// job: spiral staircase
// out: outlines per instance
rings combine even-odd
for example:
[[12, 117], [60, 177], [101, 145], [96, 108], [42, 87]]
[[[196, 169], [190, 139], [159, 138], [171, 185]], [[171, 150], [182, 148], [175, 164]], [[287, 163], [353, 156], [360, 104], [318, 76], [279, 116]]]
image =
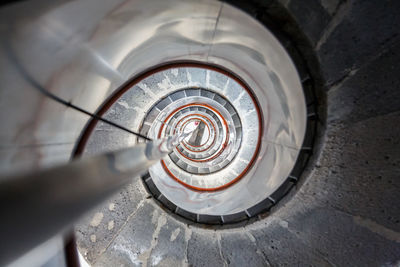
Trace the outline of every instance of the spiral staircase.
[[[59, 104], [34, 90], [32, 80], [68, 102], [153, 140], [184, 133], [185, 139], [168, 155], [106, 201], [87, 213], [74, 227], [74, 238], [70, 242], [79, 252], [81, 263], [92, 266], [397, 266], [400, 262], [400, 225], [399, 180], [400, 136], [398, 127], [400, 103], [398, 62], [400, 42], [397, 26], [400, 21], [398, 1], [274, 1], [192, 1], [155, 0], [151, 1], [127, 1], [17, 2], [0, 8], [3, 46], [0, 56], [2, 90], [0, 107], [2, 120], [0, 162], [3, 174], [18, 170], [33, 170], [77, 158], [83, 158], [139, 144], [146, 140]], [[69, 263], [68, 254], [61, 248], [44, 266], [60, 266]], [[22, 66], [33, 79], [26, 79], [18, 66]], [[6, 56], [11, 50], [15, 57]]]

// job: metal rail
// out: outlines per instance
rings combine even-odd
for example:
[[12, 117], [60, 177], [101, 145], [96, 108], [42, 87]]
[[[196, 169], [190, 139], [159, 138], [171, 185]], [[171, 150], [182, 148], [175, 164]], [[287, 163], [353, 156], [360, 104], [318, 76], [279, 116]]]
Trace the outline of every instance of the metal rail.
[[144, 172], [152, 165], [170, 152], [179, 141], [187, 135], [182, 135], [140, 144], [128, 148], [91, 157], [75, 160], [70, 163], [56, 167], [35, 172], [20, 174], [2, 178], [0, 182], [0, 207], [2, 214], [0, 225], [0, 236], [8, 242], [2, 242], [0, 246], [0, 265], [7, 263], [35, 246], [57, 234], [66, 230], [82, 215], [96, 205], [102, 202], [114, 192]]

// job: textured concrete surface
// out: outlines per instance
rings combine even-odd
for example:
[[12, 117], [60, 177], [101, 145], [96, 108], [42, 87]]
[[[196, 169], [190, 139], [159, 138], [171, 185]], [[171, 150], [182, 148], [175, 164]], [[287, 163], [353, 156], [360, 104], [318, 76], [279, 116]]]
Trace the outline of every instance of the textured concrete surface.
[[[251, 233], [247, 232], [240, 233], [223, 233], [218, 235], [217, 239], [220, 244], [221, 254], [227, 265], [232, 266], [269, 266], [269, 261], [262, 250], [259, 249], [257, 244]], [[241, 253], [237, 252], [241, 251]]]
[[341, 84], [333, 87], [328, 93], [328, 102], [329, 116], [328, 120], [332, 122], [344, 122], [347, 124], [367, 119], [371, 117], [383, 115], [400, 110], [400, 90], [395, 90], [400, 87], [400, 79], [397, 78], [400, 72], [400, 66], [398, 63], [400, 59], [400, 38], [398, 42], [385, 49], [379, 57], [369, 62], [357, 70], [356, 75], [350, 76], [343, 80]]
[[399, 111], [385, 116], [381, 116], [362, 121], [349, 126], [338, 125], [331, 126], [328, 132], [324, 151], [312, 175], [314, 182], [305, 184], [301, 189], [306, 191], [305, 195], [313, 197], [315, 202], [322, 203], [348, 213], [372, 219], [377, 222], [396, 231], [400, 231], [399, 217], [400, 211], [398, 203], [400, 181], [398, 180], [400, 151], [399, 129], [395, 127], [387, 127], [388, 121], [399, 121]]
[[250, 231], [250, 234], [254, 237], [255, 243], [265, 257], [267, 263], [271, 266], [308, 266], [312, 265], [317, 266], [327, 266], [331, 265], [325, 260], [319, 251], [311, 248], [308, 244], [299, 237], [296, 232], [292, 233], [289, 228], [289, 222], [282, 220], [280, 221], [276, 221], [268, 224], [268, 228]]
[[221, 252], [220, 245], [217, 235], [214, 231], [192, 231], [190, 238], [188, 242], [188, 261], [191, 265], [196, 266], [222, 266], [227, 264]]
[[89, 213], [87, 217], [82, 220], [76, 227], [76, 235], [79, 247], [83, 248], [81, 252], [89, 262], [94, 262], [96, 258], [100, 256], [105, 251], [120, 232], [130, 218], [134, 215], [142, 201], [146, 197], [143, 192], [144, 190], [140, 180], [136, 178], [136, 182], [128, 185], [100, 207]]
[[94, 266], [124, 266], [139, 265], [143, 262], [147, 262], [148, 256], [153, 246], [154, 242], [156, 242], [161, 224], [164, 224], [165, 216], [159, 218], [160, 211], [155, 210], [153, 206], [146, 201], [137, 211], [128, 222], [117, 237], [115, 239], [109, 246], [109, 247], [99, 258], [92, 262]]
[[187, 227], [181, 223], [175, 221], [175, 220], [168, 216], [166, 222], [165, 226], [161, 228], [157, 239], [158, 241], [154, 247], [150, 255], [150, 261], [152, 266], [177, 266], [184, 265], [188, 264], [187, 259], [187, 240], [190, 236], [190, 229], [186, 229]]
[[399, 33], [398, 26], [400, 22], [400, 17], [397, 12], [400, 8], [400, 2], [395, 0], [389, 1], [381, 1], [377, 0], [371, 1], [347, 1], [344, 7], [337, 16], [339, 17], [339, 21], [333, 21], [332, 26], [328, 27], [326, 35], [320, 45], [318, 52], [321, 62], [322, 70], [329, 85], [336, 82], [368, 62], [372, 59], [380, 56], [387, 46], [400, 38]]
[[309, 0], [306, 4], [302, 1], [290, 1], [287, 7], [289, 11], [294, 15], [296, 20], [302, 29], [304, 29], [304, 32], [313, 44], [315, 45], [320, 38], [324, 30], [329, 23], [331, 19], [331, 15], [325, 9], [320, 1], [316, 0]]
[[[139, 184], [133, 185], [96, 210], [78, 226], [78, 236], [80, 251], [87, 251], [86, 258], [96, 266], [396, 266], [400, 265], [400, 129], [399, 56], [400, 44], [398, 40], [399, 10], [399, 1], [340, 1], [314, 0], [306, 1], [278, 1], [304, 32], [319, 59], [321, 71], [326, 80], [327, 102], [327, 121], [320, 120], [320, 150], [316, 153], [300, 183], [270, 214], [255, 222], [229, 229], [204, 229], [176, 220], [154, 203], [153, 199], [147, 199]], [[248, 1], [247, 12], [257, 17], [263, 12], [276, 12], [283, 9], [268, 8], [273, 1]], [[110, 220], [114, 220], [114, 229], [108, 230]], [[110, 203], [115, 203], [115, 211], [108, 210]], [[104, 214], [101, 220], [94, 215], [100, 212]], [[257, 3], [259, 10], [251, 9]], [[94, 234], [97, 240], [92, 242]]]

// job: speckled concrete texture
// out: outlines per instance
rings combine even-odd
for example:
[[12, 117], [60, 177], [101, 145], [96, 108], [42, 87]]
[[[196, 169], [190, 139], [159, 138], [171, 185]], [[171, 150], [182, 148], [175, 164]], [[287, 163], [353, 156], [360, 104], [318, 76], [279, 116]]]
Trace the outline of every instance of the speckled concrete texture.
[[397, 12], [400, 8], [400, 1], [381, 1], [377, 0], [369, 1], [364, 1], [347, 1], [343, 4], [344, 8], [340, 10], [338, 16], [340, 21], [334, 21], [333, 25], [327, 28], [326, 36], [320, 42], [318, 49], [318, 54], [320, 58], [323, 72], [328, 83], [332, 84], [343, 78], [350, 73], [367, 63], [374, 58], [379, 57], [380, 53], [385, 50], [387, 46], [399, 40], [399, 33], [397, 25], [400, 23], [400, 17]]

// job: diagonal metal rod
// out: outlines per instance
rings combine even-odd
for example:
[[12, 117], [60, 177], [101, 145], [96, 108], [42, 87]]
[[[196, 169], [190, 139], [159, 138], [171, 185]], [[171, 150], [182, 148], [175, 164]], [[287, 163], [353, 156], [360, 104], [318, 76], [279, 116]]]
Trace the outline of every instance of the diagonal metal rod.
[[141, 144], [120, 150], [96, 156], [75, 160], [67, 164], [48, 169], [0, 178], [0, 209], [2, 213], [2, 219], [0, 223], [0, 236], [7, 241], [0, 244], [0, 267], [53, 236], [67, 229], [83, 214], [103, 201], [121, 187], [145, 172], [148, 168], [170, 152], [187, 134], [182, 134]]

